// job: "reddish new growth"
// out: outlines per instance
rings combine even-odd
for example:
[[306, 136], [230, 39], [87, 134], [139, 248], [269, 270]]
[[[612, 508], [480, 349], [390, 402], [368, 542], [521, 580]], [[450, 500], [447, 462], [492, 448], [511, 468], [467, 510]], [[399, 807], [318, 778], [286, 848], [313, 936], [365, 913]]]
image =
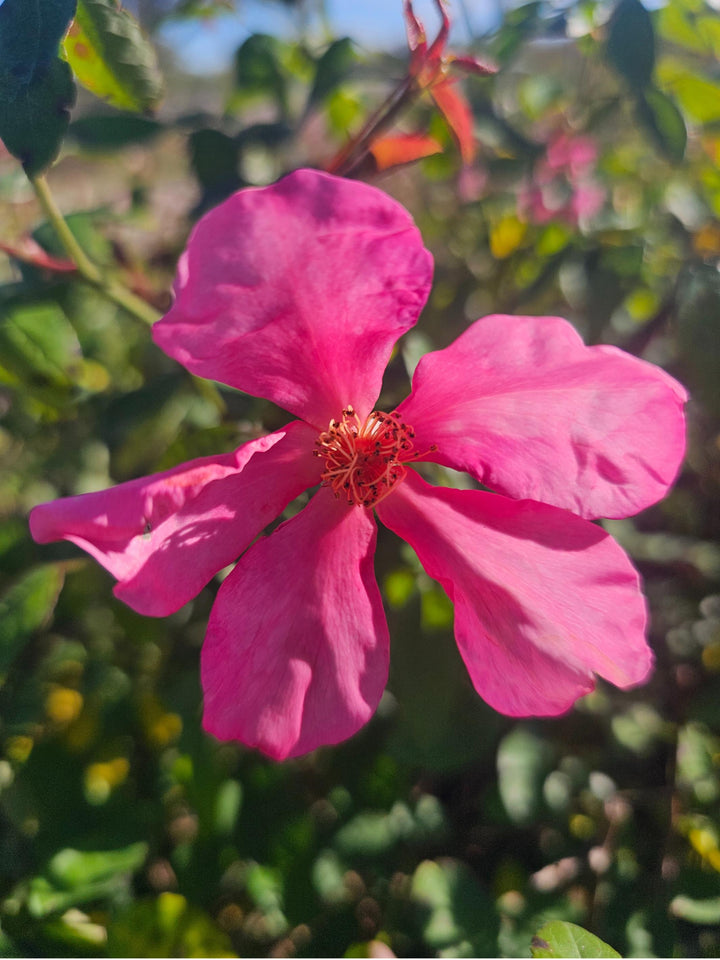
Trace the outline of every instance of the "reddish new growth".
[[413, 452], [412, 440], [415, 435], [412, 427], [401, 421], [395, 412], [389, 414], [374, 410], [363, 423], [351, 405], [342, 411], [342, 420], [331, 420], [327, 431], [321, 433], [316, 443], [315, 455], [324, 458], [327, 467], [322, 475], [322, 483], [331, 488], [336, 498], [346, 497], [348, 504], [371, 508], [387, 496], [396, 484], [404, 479], [406, 471], [401, 460], [417, 459], [418, 452]]

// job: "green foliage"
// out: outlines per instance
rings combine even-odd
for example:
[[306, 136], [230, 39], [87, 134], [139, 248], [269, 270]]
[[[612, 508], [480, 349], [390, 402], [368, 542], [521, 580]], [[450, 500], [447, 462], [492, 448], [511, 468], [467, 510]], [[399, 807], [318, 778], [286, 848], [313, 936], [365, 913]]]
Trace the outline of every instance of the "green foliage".
[[145, 956], [150, 957], [234, 957], [229, 938], [200, 910], [193, 907], [179, 894], [166, 892], [153, 900], [141, 900], [122, 911], [113, 919], [108, 930], [108, 956], [113, 957]]
[[113, 0], [78, 0], [76, 17], [63, 45], [65, 56], [79, 82], [97, 96], [120, 109], [138, 112], [149, 112], [158, 105], [163, 93], [163, 84], [154, 48], [142, 32], [136, 20]]

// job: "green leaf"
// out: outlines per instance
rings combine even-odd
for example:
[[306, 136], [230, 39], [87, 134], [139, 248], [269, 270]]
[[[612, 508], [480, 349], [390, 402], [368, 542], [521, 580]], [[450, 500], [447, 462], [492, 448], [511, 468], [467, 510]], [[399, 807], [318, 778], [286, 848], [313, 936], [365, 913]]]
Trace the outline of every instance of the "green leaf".
[[154, 48], [142, 31], [137, 21], [113, 0], [78, 0], [77, 14], [63, 43], [64, 54], [79, 82], [98, 97], [121, 109], [136, 112], [146, 112], [154, 109], [162, 98], [163, 84]]
[[76, 93], [71, 71], [67, 64], [57, 58], [50, 63], [48, 68], [37, 72], [31, 83], [21, 87], [14, 99], [0, 99], [0, 137], [11, 154], [21, 161], [28, 176], [35, 176], [43, 172], [56, 158], [69, 123], [69, 112], [75, 101]]
[[29, 84], [37, 75], [45, 70], [57, 56], [59, 43], [75, 12], [76, 0], [5, 0], [0, 7], [0, 99], [15, 99], [22, 86]]
[[88, 149], [111, 151], [133, 144], [145, 143], [155, 137], [165, 129], [164, 125], [153, 119], [132, 114], [99, 114], [97, 115], [86, 115], [72, 123], [69, 130], [69, 135], [82, 146]]
[[617, 958], [621, 956], [614, 949], [594, 935], [577, 925], [566, 921], [554, 920], [544, 925], [533, 938], [531, 946], [531, 954], [533, 958]]
[[711, 123], [720, 120], [720, 83], [699, 75], [680, 60], [675, 58], [664, 58], [658, 69], [659, 80], [664, 88], [672, 93], [687, 114], [699, 123]]
[[327, 98], [345, 78], [356, 58], [352, 40], [348, 37], [332, 42], [317, 63], [314, 81], [308, 98], [306, 112]]
[[235, 80], [237, 91], [241, 101], [250, 98], [269, 96], [274, 98], [281, 116], [285, 117], [287, 113], [287, 98], [285, 77], [281, 69], [277, 41], [271, 36], [264, 34], [252, 34], [238, 49], [235, 60]]
[[639, 117], [651, 134], [661, 151], [674, 163], [678, 163], [683, 159], [687, 142], [687, 131], [685, 122], [676, 104], [668, 95], [653, 87], [649, 87], [639, 96], [637, 107]]
[[48, 864], [47, 872], [52, 881], [62, 887], [71, 888], [90, 883], [96, 883], [107, 879], [118, 873], [136, 870], [142, 865], [147, 855], [147, 845], [141, 841], [120, 849], [96, 851], [85, 851], [69, 848], [59, 851]]
[[610, 20], [606, 51], [608, 59], [634, 90], [642, 90], [651, 82], [655, 58], [655, 46], [653, 24], [649, 13], [639, 0], [619, 0]]
[[142, 865], [147, 855], [147, 844], [140, 842], [121, 849], [87, 852], [69, 848], [60, 851], [50, 860], [43, 875], [35, 877], [30, 882], [27, 904], [29, 913], [37, 918], [65, 910], [76, 905], [120, 894], [127, 889], [131, 873]]
[[50, 617], [55, 607], [64, 579], [62, 568], [57, 565], [47, 565], [31, 570], [8, 590], [0, 601], [0, 682], [2, 682], [13, 662], [20, 654], [33, 635]]

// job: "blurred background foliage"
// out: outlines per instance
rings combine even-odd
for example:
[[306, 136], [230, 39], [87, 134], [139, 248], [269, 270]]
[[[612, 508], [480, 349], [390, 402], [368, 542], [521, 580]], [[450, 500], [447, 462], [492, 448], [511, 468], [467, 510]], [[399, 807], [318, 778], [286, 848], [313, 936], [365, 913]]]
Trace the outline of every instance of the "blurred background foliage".
[[[67, 543], [38, 548], [28, 536], [26, 513], [37, 502], [96, 489], [232, 446], [283, 423], [280, 410], [227, 388], [207, 389], [153, 346], [147, 326], [76, 274], [15, 157], [0, 155], [0, 674], [0, 954], [4, 956], [530, 956], [532, 937], [552, 919], [577, 922], [627, 956], [719, 956], [720, 943], [720, 16], [707, 0], [672, 0], [650, 13], [638, 0], [534, 2], [508, 5], [486, 34], [460, 37], [457, 49], [497, 64], [495, 77], [464, 77], [461, 88], [472, 110], [474, 146], [470, 162], [429, 97], [419, 97], [388, 132], [417, 134], [435, 143], [433, 156], [387, 167], [370, 153], [356, 172], [398, 197], [412, 211], [437, 264], [433, 294], [417, 329], [405, 337], [389, 369], [380, 406], [389, 410], [407, 391], [408, 375], [424, 351], [446, 345], [475, 318], [489, 312], [556, 314], [570, 318], [589, 343], [611, 342], [670, 370], [692, 390], [687, 463], [668, 499], [637, 517], [606, 524], [635, 560], [646, 584], [658, 668], [648, 686], [626, 694], [603, 686], [557, 720], [513, 720], [491, 712], [474, 694], [452, 639], [452, 606], [409, 549], [382, 529], [376, 564], [393, 636], [391, 683], [374, 720], [350, 742], [279, 766], [235, 744], [219, 744], [201, 732], [198, 654], [217, 582], [167, 620], [142, 619], [113, 598], [111, 577]], [[233, 6], [209, 0], [135, 3], [147, 33], [108, 0], [81, 0], [63, 52], [82, 88], [49, 183], [73, 233], [91, 260], [160, 311], [167, 306], [175, 263], [194, 219], [240, 186], [266, 183], [298, 165], [326, 166], [407, 72], [408, 51], [376, 52], [334, 35], [317, 5], [296, 2], [297, 34], [252, 34], [240, 45], [229, 73], [199, 77], [151, 35], [171, 18], [200, 24]], [[7, 148], [27, 134], [6, 105], [0, 111]], [[54, 65], [51, 94], [70, 107], [69, 74]], [[453, 486], [466, 480], [438, 467], [435, 480]], [[34, 92], [33, 67], [10, 78]], [[471, 23], [472, 0], [452, 14]], [[428, 31], [436, 29], [436, 13], [422, 9]]]

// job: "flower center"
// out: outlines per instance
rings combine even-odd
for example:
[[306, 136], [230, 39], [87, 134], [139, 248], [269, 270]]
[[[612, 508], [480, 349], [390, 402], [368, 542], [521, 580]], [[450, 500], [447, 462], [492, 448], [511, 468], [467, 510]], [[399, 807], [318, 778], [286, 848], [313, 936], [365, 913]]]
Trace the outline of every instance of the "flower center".
[[345, 497], [349, 505], [372, 507], [389, 494], [395, 485], [404, 479], [406, 472], [403, 462], [415, 458], [420, 454], [413, 451], [413, 428], [401, 421], [397, 414], [373, 411], [363, 423], [352, 407], [348, 406], [342, 413], [342, 420], [331, 420], [328, 429], [320, 434], [313, 453], [325, 460], [325, 469], [321, 477], [322, 483], [331, 488], [336, 498]]

